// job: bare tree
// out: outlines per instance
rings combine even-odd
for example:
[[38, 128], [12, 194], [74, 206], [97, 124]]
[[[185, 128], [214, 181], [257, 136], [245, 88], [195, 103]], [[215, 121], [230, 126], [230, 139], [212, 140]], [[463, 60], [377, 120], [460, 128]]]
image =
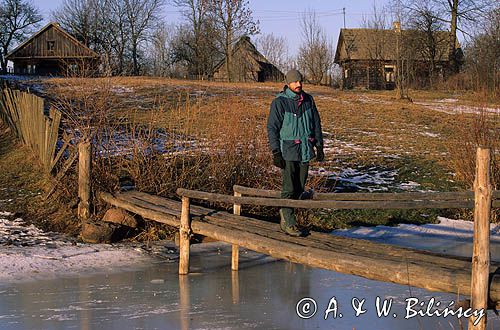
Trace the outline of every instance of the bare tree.
[[411, 30], [407, 35], [405, 39], [405, 44], [406, 52], [411, 54], [428, 63], [428, 82], [431, 87], [436, 76], [436, 63], [445, 56], [444, 49], [446, 49], [450, 38], [446, 38], [443, 32], [445, 30], [444, 23], [435, 16], [433, 4], [425, 0], [415, 1], [414, 7], [419, 11], [413, 11], [412, 15], [408, 15], [408, 25]]
[[276, 36], [272, 34], [267, 34], [257, 38], [257, 47], [264, 56], [273, 64], [277, 67], [283, 72], [287, 70], [288, 54], [288, 47], [286, 39], [282, 36]]
[[14, 43], [22, 42], [38, 28], [43, 18], [38, 9], [30, 0], [2, 0], [0, 3], [0, 45], [1, 49], [0, 56], [0, 72], [5, 73], [7, 69], [7, 61], [5, 57], [11, 49]]
[[[498, 6], [497, 2], [489, 0], [430, 0], [433, 5], [432, 15], [438, 20], [448, 25], [450, 30], [448, 49], [449, 47], [449, 62], [450, 60], [449, 71], [450, 74], [458, 73], [460, 66], [460, 53], [457, 52], [457, 32], [460, 31], [466, 35], [470, 35], [469, 32], [477, 22], [486, 17], [488, 12]], [[413, 0], [404, 0], [404, 7], [411, 13], [418, 12], [420, 9], [417, 2]]]
[[299, 66], [303, 71], [307, 79], [314, 84], [319, 84], [323, 81], [325, 74], [329, 73], [333, 65], [334, 55], [333, 43], [327, 40], [326, 33], [319, 23], [315, 11], [309, 10], [302, 14], [301, 19], [302, 45], [299, 49], [297, 61]]
[[173, 52], [174, 59], [178, 62], [184, 62], [188, 63], [188, 70], [191, 76], [196, 76], [200, 79], [211, 77], [215, 63], [221, 59], [221, 51], [217, 47], [216, 35], [213, 20], [208, 11], [209, 7], [209, 3], [205, 0], [174, 0], [174, 4], [182, 9], [182, 14], [187, 22], [179, 27]]
[[233, 80], [232, 53], [234, 43], [241, 37], [245, 35], [254, 35], [259, 33], [258, 22], [253, 20], [252, 13], [248, 0], [207, 0], [208, 8], [211, 17], [213, 21], [215, 30], [218, 35], [218, 40], [221, 48], [226, 59], [225, 63], [229, 82]]
[[128, 29], [130, 34], [130, 44], [133, 67], [132, 73], [135, 75], [139, 75], [139, 63], [138, 58], [140, 45], [146, 40], [147, 34], [154, 25], [159, 17], [158, 15], [165, 2], [162, 0], [124, 0], [124, 7], [127, 20]]
[[168, 72], [168, 68], [170, 48], [169, 49], [170, 42], [170, 38], [169, 31], [172, 29], [163, 23], [158, 25], [152, 35], [152, 71], [153, 75], [158, 76], [167, 76]]
[[60, 24], [67, 31], [87, 46], [92, 47], [95, 42], [94, 38], [96, 27], [97, 18], [96, 16], [98, 1], [94, 0], [64, 0], [59, 8], [52, 13], [52, 19]]
[[466, 49], [466, 59], [465, 72], [470, 76], [473, 83], [473, 87], [477, 90], [487, 91], [491, 95], [498, 98], [500, 95], [500, 8], [496, 8], [489, 13], [487, 18], [484, 23], [483, 30], [474, 36], [472, 40]]

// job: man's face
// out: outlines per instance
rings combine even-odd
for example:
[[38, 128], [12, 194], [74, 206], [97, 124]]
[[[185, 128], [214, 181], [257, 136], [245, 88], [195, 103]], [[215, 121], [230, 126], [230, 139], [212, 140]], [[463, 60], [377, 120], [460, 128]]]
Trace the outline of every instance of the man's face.
[[297, 81], [295, 82], [290, 82], [288, 85], [289, 89], [298, 94], [299, 93], [302, 91], [302, 83], [301, 81]]

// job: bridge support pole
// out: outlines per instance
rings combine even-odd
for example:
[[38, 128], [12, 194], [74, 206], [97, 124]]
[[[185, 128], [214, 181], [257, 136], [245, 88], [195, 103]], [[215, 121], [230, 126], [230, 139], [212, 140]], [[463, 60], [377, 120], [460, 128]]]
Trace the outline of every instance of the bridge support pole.
[[78, 171], [78, 195], [79, 199], [78, 210], [78, 216], [80, 220], [87, 220], [90, 216], [90, 209], [91, 179], [90, 174], [91, 176], [91, 145], [89, 141], [85, 140], [85, 141], [78, 143], [78, 156], [79, 160]]
[[469, 329], [475, 329], [486, 330], [486, 315], [488, 304], [490, 254], [490, 220], [492, 200], [492, 185], [490, 179], [490, 160], [491, 156], [490, 149], [479, 147], [477, 151], [476, 169], [474, 185], [475, 198], [474, 213], [474, 227], [473, 246], [472, 265], [471, 288], [471, 306], [473, 310], [484, 310], [484, 315], [475, 326], [474, 323], [478, 318], [473, 316], [469, 320]]
[[187, 197], [182, 197], [181, 221], [179, 231], [179, 249], [180, 253], [179, 268], [179, 275], [185, 275], [189, 273], [190, 242], [191, 231], [190, 218], [190, 199]]
[[[232, 262], [231, 267], [232, 271], [238, 271], [239, 267], [239, 246], [233, 243], [232, 248]], [[238, 215], [242, 214], [241, 213], [241, 205], [237, 204], [233, 204], [233, 214]], [[241, 197], [241, 193], [235, 192], [234, 191], [234, 196], [237, 197]]]

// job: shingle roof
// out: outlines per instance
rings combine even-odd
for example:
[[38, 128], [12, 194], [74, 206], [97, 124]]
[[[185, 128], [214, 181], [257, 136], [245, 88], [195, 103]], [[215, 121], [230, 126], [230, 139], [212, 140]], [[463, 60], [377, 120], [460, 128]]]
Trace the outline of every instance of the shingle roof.
[[[397, 51], [398, 34], [395, 30], [381, 29], [372, 29], [360, 28], [358, 29], [341, 29], [339, 36], [335, 57], [335, 63], [339, 63], [347, 60], [397, 60]], [[425, 36], [424, 32], [413, 30], [402, 30], [400, 39], [401, 45], [401, 50], [417, 44], [418, 48], [414, 48], [413, 55], [419, 57], [418, 59], [426, 59], [423, 53], [425, 50], [425, 42], [421, 41]], [[448, 48], [449, 32], [445, 31], [437, 31], [433, 35], [437, 41], [437, 45], [436, 60], [448, 61]]]

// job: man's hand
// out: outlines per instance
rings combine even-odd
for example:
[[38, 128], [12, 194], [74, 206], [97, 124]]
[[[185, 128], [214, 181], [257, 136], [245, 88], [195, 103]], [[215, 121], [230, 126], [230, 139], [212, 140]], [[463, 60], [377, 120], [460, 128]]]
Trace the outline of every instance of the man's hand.
[[323, 150], [323, 146], [316, 146], [317, 156], [316, 155], [316, 160], [319, 162], [323, 162], [325, 158], [324, 152]]
[[277, 167], [281, 169], [284, 169], [285, 167], [285, 161], [282, 156], [282, 153], [279, 151], [273, 153], [273, 164]]

